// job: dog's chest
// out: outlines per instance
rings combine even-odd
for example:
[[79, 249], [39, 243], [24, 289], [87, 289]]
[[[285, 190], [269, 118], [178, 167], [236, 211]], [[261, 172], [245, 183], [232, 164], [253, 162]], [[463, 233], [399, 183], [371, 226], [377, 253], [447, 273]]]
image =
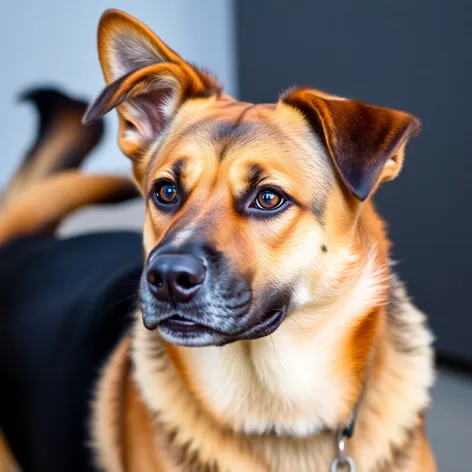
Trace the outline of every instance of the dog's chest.
[[285, 436], [292, 435], [298, 437], [313, 435], [336, 421], [340, 406], [343, 402], [341, 381], [337, 381], [328, 367], [332, 365], [331, 358], [336, 352], [323, 344], [323, 340], [315, 340], [316, 349], [297, 346], [296, 342], [290, 336], [284, 336], [283, 327], [271, 337], [259, 340], [251, 345], [251, 353], [247, 352], [241, 344], [228, 345], [221, 349], [207, 348], [185, 352], [185, 360], [191, 380], [204, 402], [219, 418], [223, 418], [236, 431], [246, 434], [257, 434], [275, 433]]
[[329, 471], [330, 465], [336, 454], [334, 435], [318, 435], [315, 439], [292, 439], [280, 437], [264, 438], [262, 437], [254, 438], [253, 445], [255, 456], [263, 456], [269, 472], [291, 472], [295, 471], [300, 472]]

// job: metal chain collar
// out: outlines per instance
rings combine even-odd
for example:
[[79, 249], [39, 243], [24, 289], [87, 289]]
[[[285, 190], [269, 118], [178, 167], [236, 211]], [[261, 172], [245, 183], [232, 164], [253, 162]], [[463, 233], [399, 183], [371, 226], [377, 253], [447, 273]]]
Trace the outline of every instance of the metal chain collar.
[[340, 430], [337, 437], [337, 455], [331, 464], [330, 472], [338, 472], [342, 471], [349, 472], [356, 472], [356, 467], [354, 462], [352, 458], [345, 455], [345, 435], [343, 430]]

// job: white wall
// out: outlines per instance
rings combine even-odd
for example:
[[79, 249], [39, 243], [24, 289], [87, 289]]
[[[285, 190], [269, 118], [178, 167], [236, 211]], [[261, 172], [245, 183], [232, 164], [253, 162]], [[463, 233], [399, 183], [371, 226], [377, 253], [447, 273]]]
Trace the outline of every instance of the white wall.
[[[111, 4], [110, 0], [12, 0], [3, 3], [0, 18], [0, 130], [1, 144], [0, 167], [0, 188], [6, 181], [33, 138], [35, 127], [35, 117], [29, 105], [15, 103], [15, 98], [24, 88], [33, 85], [57, 84], [72, 94], [90, 99], [104, 86], [96, 50], [96, 29], [100, 15], [106, 8], [118, 8], [135, 16], [146, 23], [168, 44], [187, 59], [212, 70], [220, 79], [231, 94], [236, 90], [233, 38], [232, 0], [114, 0]], [[92, 171], [127, 172], [129, 165], [128, 160], [121, 155], [116, 144], [117, 120], [114, 112], [107, 120], [107, 133], [103, 145], [96, 150], [86, 166]]]

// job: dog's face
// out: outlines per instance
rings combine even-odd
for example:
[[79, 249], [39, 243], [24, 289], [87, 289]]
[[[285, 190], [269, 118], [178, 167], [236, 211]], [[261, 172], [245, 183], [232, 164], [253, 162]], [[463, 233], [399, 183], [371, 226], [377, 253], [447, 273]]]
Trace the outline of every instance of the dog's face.
[[132, 159], [135, 179], [146, 201], [144, 240], [146, 263], [140, 287], [140, 299], [144, 324], [150, 329], [156, 328], [166, 340], [179, 345], [218, 345], [265, 336], [273, 332], [294, 309], [308, 303], [321, 305], [328, 302], [341, 278], [356, 242], [355, 226], [362, 203], [382, 181], [394, 178], [401, 168], [405, 143], [418, 126], [417, 120], [408, 114], [331, 96], [309, 89], [294, 90], [286, 94], [275, 105], [254, 105], [237, 101], [224, 94], [214, 78], [188, 64], [142, 24], [122, 12], [108, 11], [102, 19], [99, 31], [99, 53], [108, 86], [91, 106], [84, 121], [92, 121], [117, 106], [120, 119], [120, 147]]
[[329, 167], [317, 153], [317, 143], [311, 138], [304, 121], [287, 107], [263, 106], [253, 107], [224, 98], [184, 105], [162, 144], [147, 165], [143, 193], [148, 199], [144, 232], [147, 263], [141, 286], [141, 304], [145, 325], [151, 327], [158, 326], [161, 334], [174, 343], [217, 344], [268, 335], [276, 329], [297, 299], [304, 296], [299, 289], [305, 286], [307, 277], [313, 277], [315, 267], [321, 263], [329, 244], [322, 220], [329, 190], [334, 184], [334, 178]]

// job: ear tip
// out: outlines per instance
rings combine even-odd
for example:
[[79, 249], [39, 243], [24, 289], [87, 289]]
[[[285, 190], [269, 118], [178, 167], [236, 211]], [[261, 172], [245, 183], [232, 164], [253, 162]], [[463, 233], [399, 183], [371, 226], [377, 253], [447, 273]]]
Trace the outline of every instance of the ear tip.
[[81, 122], [83, 126], [89, 126], [93, 124], [94, 122], [94, 121], [85, 115], [84, 115]]
[[413, 116], [412, 135], [413, 136], [414, 136], [418, 135], [421, 131], [422, 124], [420, 119], [414, 116]]
[[420, 119], [414, 115], [409, 113], [405, 111], [399, 111], [402, 116], [402, 121], [406, 130], [408, 137], [417, 136], [421, 130], [421, 126], [422, 124]]
[[405, 121], [404, 122], [404, 136], [406, 140], [410, 139], [419, 135], [421, 131], [421, 121], [415, 116], [410, 114], [406, 114], [407, 116]]
[[360, 202], [364, 202], [369, 196], [372, 190], [370, 182], [365, 182], [356, 187], [349, 185], [348, 186], [348, 187], [351, 192]]
[[100, 114], [95, 110], [94, 109], [93, 103], [87, 110], [83, 116], [82, 119], [82, 124], [86, 126], [93, 124], [101, 118]]
[[128, 17], [129, 15], [123, 11], [122, 11], [118, 9], [110, 8], [111, 9], [107, 9], [102, 13], [100, 21], [106, 20], [110, 19], [114, 17]]
[[99, 25], [99, 31], [109, 26], [114, 24], [124, 26], [122, 25], [129, 24], [127, 25], [134, 24], [132, 25], [140, 24], [139, 20], [133, 16], [121, 10], [117, 9], [106, 9], [102, 14], [100, 18]]
[[99, 21], [98, 29], [98, 33], [99, 37], [109, 29], [113, 31], [115, 28], [119, 28], [126, 24], [135, 23], [137, 20], [132, 16], [125, 12], [118, 9], [106, 9], [102, 14]]

